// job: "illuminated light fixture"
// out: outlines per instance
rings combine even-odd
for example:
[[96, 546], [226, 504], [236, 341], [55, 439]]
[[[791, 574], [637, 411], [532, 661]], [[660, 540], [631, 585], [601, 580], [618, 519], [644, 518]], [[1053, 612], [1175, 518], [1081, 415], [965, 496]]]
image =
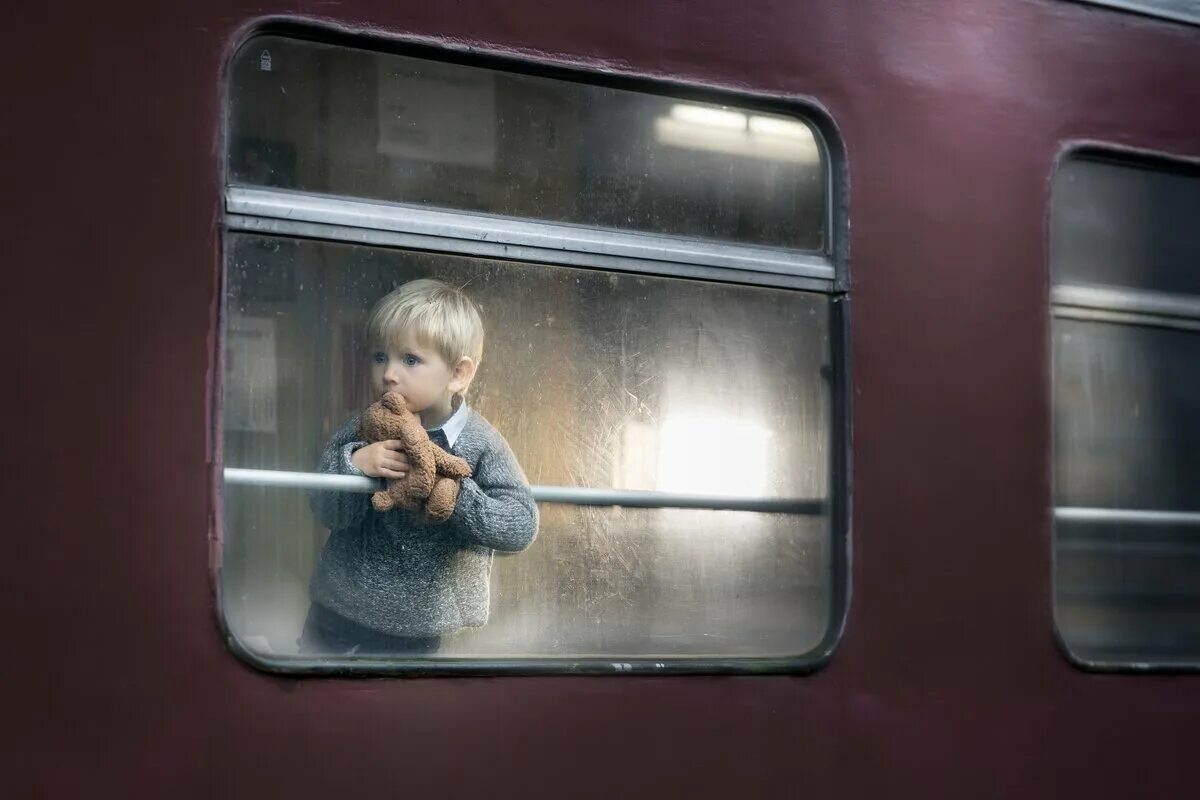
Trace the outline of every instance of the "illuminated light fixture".
[[665, 145], [784, 162], [817, 164], [820, 159], [818, 146], [809, 127], [802, 122], [773, 116], [747, 114], [722, 108], [687, 104], [673, 104], [669, 115], [657, 117], [654, 123], [656, 140]]
[[681, 122], [703, 126], [740, 130], [744, 130], [747, 126], [747, 117], [744, 113], [717, 108], [685, 104], [676, 104], [671, 107], [670, 117]]
[[766, 136], [775, 136], [812, 141], [812, 133], [805, 124], [798, 121], [766, 116], [756, 115], [750, 117], [748, 125], [751, 134]]

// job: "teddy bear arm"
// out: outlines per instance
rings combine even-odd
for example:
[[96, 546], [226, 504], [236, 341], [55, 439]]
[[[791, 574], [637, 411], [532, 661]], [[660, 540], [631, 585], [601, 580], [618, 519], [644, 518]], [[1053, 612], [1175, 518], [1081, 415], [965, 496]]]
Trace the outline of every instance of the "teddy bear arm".
[[428, 440], [428, 435], [414, 414], [408, 413], [403, 416], [395, 416], [395, 424], [396, 432], [394, 438], [398, 439], [406, 448], [416, 447]]
[[470, 466], [463, 458], [451, 454], [439, 448], [435, 448], [436, 467], [438, 474], [456, 480], [468, 477], [472, 474]]

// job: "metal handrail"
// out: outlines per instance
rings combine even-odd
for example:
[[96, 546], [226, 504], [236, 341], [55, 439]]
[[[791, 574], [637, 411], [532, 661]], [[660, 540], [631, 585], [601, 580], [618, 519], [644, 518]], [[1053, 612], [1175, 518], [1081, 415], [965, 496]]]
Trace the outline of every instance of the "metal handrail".
[[1088, 321], [1151, 326], [1193, 331], [1200, 330], [1200, 296], [1118, 287], [1071, 284], [1063, 284], [1051, 288], [1052, 315], [1058, 318]]
[[1056, 507], [1055, 512], [1055, 519], [1059, 521], [1121, 524], [1125, 523], [1155, 525], [1200, 525], [1200, 512], [1180, 511], [1164, 511], [1083, 507]]
[[[821, 515], [829, 512], [828, 503], [822, 500], [798, 498], [755, 498], [681, 494], [650, 491], [536, 485], [530, 487], [536, 502], [590, 506], [616, 506], [636, 508], [674, 508], [747, 511], [807, 515]], [[366, 477], [258, 469], [224, 468], [224, 477], [227, 484], [363, 493], [375, 492], [381, 488], [381, 481]]]

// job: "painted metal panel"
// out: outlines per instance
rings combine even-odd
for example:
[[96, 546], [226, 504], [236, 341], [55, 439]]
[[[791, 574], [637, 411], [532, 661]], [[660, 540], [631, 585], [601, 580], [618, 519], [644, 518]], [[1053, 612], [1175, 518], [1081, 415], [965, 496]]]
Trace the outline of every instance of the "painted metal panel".
[[5, 786], [13, 796], [300, 796], [397, 793], [486, 796], [829, 796], [1114, 797], [1186, 794], [1199, 704], [1191, 676], [1094, 676], [1071, 668], [1051, 638], [1046, 200], [1055, 155], [1072, 140], [1096, 141], [1200, 157], [1200, 43], [1193, 29], [1049, 0], [894, 0], [840, 4], [781, 0], [581, 3], [472, 0], [451, 4], [355, 0], [333, 5], [292, 0], [269, 7], [359, 32], [615, 75], [621, 73], [819, 103], [836, 123], [845, 145], [854, 318], [854, 597], [844, 642], [828, 668], [805, 677], [355, 681], [296, 681], [253, 672], [226, 650], [217, 633], [207, 559], [214, 493], [211, 378], [215, 363], [223, 64], [265, 8], [239, 0], [182, 7], [132, 0], [115, 4], [23, 5], [11, 13], [5, 80], [8, 285], [0, 300], [7, 363], [18, 365], [6, 405], [12, 425], [3, 454], [12, 568], [3, 590], [11, 621], [6, 671], [15, 725]]

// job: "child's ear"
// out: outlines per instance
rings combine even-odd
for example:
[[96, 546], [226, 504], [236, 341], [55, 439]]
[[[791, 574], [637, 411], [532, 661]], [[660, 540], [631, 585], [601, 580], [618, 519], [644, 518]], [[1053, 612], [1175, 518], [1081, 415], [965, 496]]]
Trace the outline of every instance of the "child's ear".
[[469, 386], [475, 375], [476, 371], [476, 363], [469, 357], [464, 356], [457, 361], [452, 369], [452, 376], [447, 388], [454, 394], [463, 394]]

